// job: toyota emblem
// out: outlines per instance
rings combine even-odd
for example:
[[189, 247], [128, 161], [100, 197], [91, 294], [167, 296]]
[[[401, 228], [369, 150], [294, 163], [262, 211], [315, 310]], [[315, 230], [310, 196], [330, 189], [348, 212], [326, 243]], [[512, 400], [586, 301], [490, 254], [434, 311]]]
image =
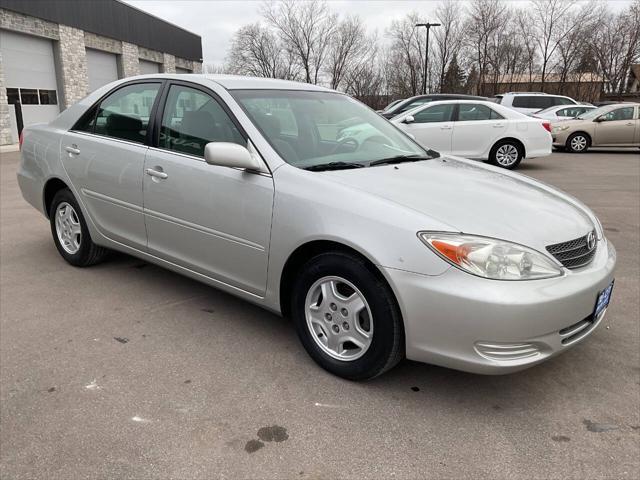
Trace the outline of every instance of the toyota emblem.
[[596, 243], [596, 237], [594, 232], [592, 230], [587, 236], [587, 246], [589, 250], [591, 250], [595, 247]]

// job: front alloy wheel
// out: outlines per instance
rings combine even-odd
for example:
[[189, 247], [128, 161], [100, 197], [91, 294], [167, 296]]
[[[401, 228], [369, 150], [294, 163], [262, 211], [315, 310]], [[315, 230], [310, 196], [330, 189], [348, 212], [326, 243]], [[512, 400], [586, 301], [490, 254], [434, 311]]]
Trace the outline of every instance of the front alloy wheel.
[[298, 335], [308, 354], [322, 367], [333, 374], [352, 380], [369, 379], [381, 374], [396, 365], [404, 356], [404, 333], [402, 319], [398, 305], [390, 288], [376, 267], [357, 255], [341, 251], [334, 251], [319, 254], [307, 261], [300, 271], [293, 285], [291, 311]]
[[321, 277], [311, 286], [306, 297], [305, 306], [307, 314], [307, 326], [316, 344], [328, 355], [339, 360], [351, 361], [359, 358], [366, 353], [371, 344], [373, 333], [373, 321], [370, 309], [362, 293], [349, 281], [340, 277]]
[[575, 133], [568, 138], [566, 144], [567, 148], [570, 152], [577, 153], [582, 153], [586, 151], [589, 145], [589, 141], [585, 134], [579, 133]]

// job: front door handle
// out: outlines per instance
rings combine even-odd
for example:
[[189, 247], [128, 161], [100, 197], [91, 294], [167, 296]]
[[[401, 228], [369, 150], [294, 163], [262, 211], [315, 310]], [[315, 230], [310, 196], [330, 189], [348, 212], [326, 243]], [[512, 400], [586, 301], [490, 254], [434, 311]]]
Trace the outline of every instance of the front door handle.
[[625, 125], [627, 126], [634, 126], [634, 123], [632, 122], [630, 122]]
[[76, 155], [79, 155], [80, 153], [80, 149], [77, 148], [77, 145], [73, 144], [75, 145], [67, 146], [66, 145], [65, 149], [68, 153]]
[[444, 125], [440, 127], [441, 129], [445, 130], [452, 129], [452, 126], [450, 125]]
[[164, 179], [168, 178], [168, 174], [151, 168], [147, 168], [145, 171], [146, 174], [156, 178], [163, 179]]

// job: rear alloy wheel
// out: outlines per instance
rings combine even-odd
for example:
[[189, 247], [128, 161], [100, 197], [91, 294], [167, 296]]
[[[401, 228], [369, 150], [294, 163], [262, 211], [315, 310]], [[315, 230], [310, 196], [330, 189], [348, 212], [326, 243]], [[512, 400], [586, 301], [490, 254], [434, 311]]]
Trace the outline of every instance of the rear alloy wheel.
[[589, 139], [586, 134], [578, 132], [573, 134], [569, 136], [566, 142], [566, 147], [569, 152], [576, 153], [582, 153], [586, 152], [589, 146]]
[[519, 145], [514, 142], [508, 140], [497, 143], [492, 149], [489, 158], [490, 162], [497, 166], [508, 169], [515, 169], [522, 160], [523, 154]]
[[322, 367], [333, 374], [352, 380], [370, 379], [383, 373], [398, 363], [404, 356], [404, 335], [401, 317], [395, 298], [387, 285], [362, 258], [344, 252], [331, 252], [318, 255], [306, 263], [295, 283], [292, 298], [292, 315], [300, 340], [311, 357]]
[[49, 213], [52, 235], [57, 249], [63, 258], [72, 265], [80, 267], [86, 267], [100, 262], [109, 251], [93, 243], [90, 237], [88, 229], [80, 208], [71, 191], [67, 189], [62, 189], [56, 193], [50, 207]]

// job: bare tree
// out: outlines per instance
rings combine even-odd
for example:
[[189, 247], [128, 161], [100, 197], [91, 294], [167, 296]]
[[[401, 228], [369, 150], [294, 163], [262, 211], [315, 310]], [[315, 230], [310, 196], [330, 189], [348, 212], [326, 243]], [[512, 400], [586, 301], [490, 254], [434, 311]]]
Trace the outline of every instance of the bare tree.
[[491, 48], [496, 35], [504, 28], [507, 6], [499, 0], [473, 0], [470, 5], [468, 13], [468, 18], [465, 31], [466, 31], [467, 44], [473, 52], [475, 62], [477, 69], [477, 90], [480, 95], [485, 94], [485, 82], [489, 73]]
[[438, 81], [441, 89], [444, 82], [445, 75], [450, 63], [461, 47], [462, 41], [462, 24], [461, 5], [458, 0], [444, 0], [436, 9], [436, 17], [442, 25], [434, 30], [434, 41], [436, 48], [436, 55], [439, 68], [439, 77]]
[[375, 39], [368, 38], [364, 25], [359, 17], [355, 16], [349, 16], [342, 20], [338, 25], [330, 41], [329, 52], [327, 59], [327, 70], [329, 77], [329, 84], [332, 89], [337, 89], [339, 88], [348, 69], [356, 68], [361, 61], [371, 45], [375, 43]]
[[330, 41], [336, 25], [337, 15], [331, 12], [325, 0], [311, 0], [304, 2], [300, 2], [293, 0], [283, 0], [278, 2], [271, 1], [262, 5], [262, 13], [267, 22], [275, 29], [286, 48], [294, 54], [304, 73], [306, 82], [315, 84], [319, 82], [321, 69], [326, 59]]
[[286, 51], [282, 47], [277, 36], [264, 26], [259, 23], [242, 26], [234, 35], [227, 61], [227, 69], [230, 73], [269, 78], [295, 79], [296, 75]]
[[408, 97], [419, 94], [423, 72], [423, 53], [424, 43], [421, 35], [417, 35], [415, 24], [423, 22], [417, 13], [412, 13], [399, 20], [393, 20], [386, 34], [390, 41], [388, 61], [392, 62], [389, 70], [395, 72], [395, 78], [389, 78], [391, 90], [400, 96]]
[[598, 27], [593, 33], [591, 47], [596, 56], [604, 78], [607, 82], [606, 89], [612, 93], [622, 93], [626, 85], [627, 75], [632, 64], [640, 61], [640, 0], [636, 0], [627, 10], [621, 12], [617, 15], [605, 11], [601, 15]]
[[550, 62], [560, 44], [579, 27], [580, 21], [569, 22], [572, 10], [576, 4], [576, 0], [532, 0], [532, 11], [534, 19], [533, 23], [541, 61], [541, 87], [543, 91]]

